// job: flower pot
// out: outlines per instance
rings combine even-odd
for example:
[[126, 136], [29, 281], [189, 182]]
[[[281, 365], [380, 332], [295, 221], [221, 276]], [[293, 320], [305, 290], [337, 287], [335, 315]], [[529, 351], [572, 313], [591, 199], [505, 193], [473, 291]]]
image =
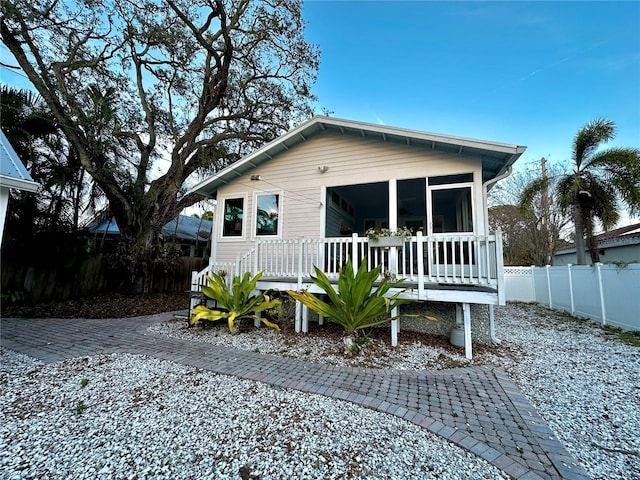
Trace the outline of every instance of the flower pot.
[[372, 247], [398, 247], [403, 246], [404, 242], [404, 238], [399, 236], [390, 236], [388, 237], [381, 237], [377, 239], [369, 239], [369, 245]]

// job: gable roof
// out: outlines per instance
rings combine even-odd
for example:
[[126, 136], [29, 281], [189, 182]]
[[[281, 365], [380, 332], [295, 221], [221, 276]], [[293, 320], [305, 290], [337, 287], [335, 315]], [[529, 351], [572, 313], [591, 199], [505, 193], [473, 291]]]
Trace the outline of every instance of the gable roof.
[[0, 186], [8, 188], [14, 188], [30, 192], [36, 192], [38, 188], [38, 184], [34, 182], [32, 178], [17, 155], [4, 133], [0, 130]]
[[457, 154], [464, 154], [481, 158], [483, 171], [483, 183], [502, 175], [522, 154], [527, 147], [494, 142], [419, 131], [323, 116], [314, 116], [312, 119], [293, 129], [217, 173], [194, 187], [191, 191], [207, 196], [215, 197], [219, 187], [252, 170], [262, 163], [321, 132], [328, 131], [357, 135], [387, 142], [421, 146], [434, 150]]

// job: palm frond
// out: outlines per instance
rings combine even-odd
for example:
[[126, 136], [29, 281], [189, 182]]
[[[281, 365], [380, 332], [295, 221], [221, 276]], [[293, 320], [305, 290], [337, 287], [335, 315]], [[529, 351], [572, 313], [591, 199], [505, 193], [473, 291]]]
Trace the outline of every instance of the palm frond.
[[522, 214], [531, 209], [537, 197], [543, 192], [549, 188], [549, 178], [542, 177], [532, 181], [524, 188], [519, 197], [519, 202], [518, 206]]
[[615, 134], [615, 123], [609, 119], [599, 118], [588, 123], [581, 129], [577, 133], [573, 143], [573, 158], [578, 170], [582, 170], [582, 164], [597, 150], [601, 143], [606, 142], [614, 138]]
[[562, 212], [566, 213], [570, 212], [575, 202], [576, 194], [580, 189], [581, 179], [575, 174], [573, 175], [568, 175], [561, 178], [558, 182], [555, 189], [555, 196], [554, 201], [556, 201]]
[[589, 167], [600, 172], [616, 191], [620, 198], [629, 208], [631, 215], [640, 213], [640, 150], [633, 148], [614, 148], [599, 153], [593, 156], [589, 163]]

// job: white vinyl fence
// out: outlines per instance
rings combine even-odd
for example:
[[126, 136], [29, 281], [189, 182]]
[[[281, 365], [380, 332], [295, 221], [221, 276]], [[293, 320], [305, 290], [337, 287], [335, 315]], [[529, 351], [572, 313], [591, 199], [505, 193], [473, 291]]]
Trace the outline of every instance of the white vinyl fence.
[[596, 264], [595, 266], [578, 265], [535, 267], [504, 267], [506, 301], [535, 302], [546, 305], [551, 308], [563, 310], [577, 316], [590, 318], [604, 324], [631, 330], [640, 331], [640, 264], [633, 264], [623, 267], [611, 265]]

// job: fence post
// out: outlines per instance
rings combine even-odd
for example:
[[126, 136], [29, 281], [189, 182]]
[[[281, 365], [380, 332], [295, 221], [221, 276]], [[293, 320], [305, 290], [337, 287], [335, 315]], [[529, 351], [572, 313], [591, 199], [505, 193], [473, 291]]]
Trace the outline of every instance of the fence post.
[[536, 291], [535, 282], [535, 265], [531, 265], [530, 269], [531, 277], [531, 285], [532, 297], [533, 297], [532, 301], [534, 302], [538, 302]]
[[606, 316], [604, 296], [602, 277], [601, 272], [601, 268], [602, 264], [598, 261], [595, 266], [596, 266], [596, 270], [598, 283], [600, 303], [601, 305], [602, 325], [606, 325]]
[[550, 278], [550, 265], [546, 265], [546, 271], [547, 285], [549, 304], [549, 308], [551, 309], [553, 308], [551, 291]]
[[572, 275], [571, 268], [572, 264], [569, 263], [567, 266], [568, 272], [569, 285], [571, 312], [572, 316], [575, 312], [574, 295], [573, 290]]

